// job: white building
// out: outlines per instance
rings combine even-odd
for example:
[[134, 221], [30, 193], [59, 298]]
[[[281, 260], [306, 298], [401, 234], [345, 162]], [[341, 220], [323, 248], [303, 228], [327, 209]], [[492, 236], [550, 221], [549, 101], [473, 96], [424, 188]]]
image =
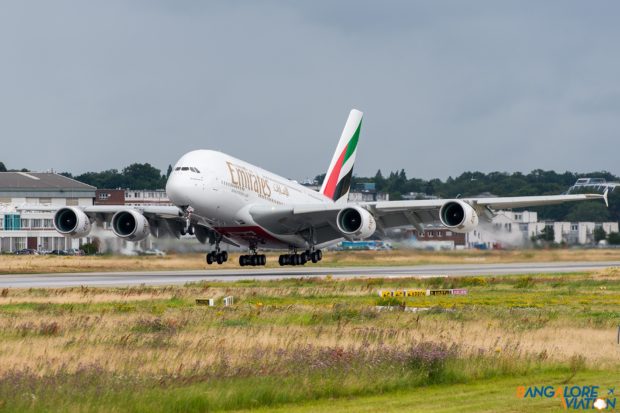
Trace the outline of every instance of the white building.
[[40, 250], [47, 250], [77, 248], [89, 239], [69, 239], [56, 232], [53, 226], [53, 214], [58, 208], [64, 206], [92, 205], [96, 188], [58, 174], [48, 173], [0, 172], [0, 252], [11, 252], [25, 248]]
[[526, 246], [531, 241], [532, 237], [541, 235], [546, 226], [552, 227], [554, 232], [554, 242], [572, 245], [594, 244], [594, 230], [600, 226], [608, 234], [612, 232], [618, 232], [619, 227], [618, 222], [605, 222], [601, 223], [587, 222], [552, 222], [548, 221], [538, 222], [537, 212], [527, 211], [516, 212], [510, 211], [497, 211], [497, 215], [492, 220], [490, 224], [481, 223], [477, 229], [467, 234], [466, 246], [470, 248], [479, 247], [489, 248]]

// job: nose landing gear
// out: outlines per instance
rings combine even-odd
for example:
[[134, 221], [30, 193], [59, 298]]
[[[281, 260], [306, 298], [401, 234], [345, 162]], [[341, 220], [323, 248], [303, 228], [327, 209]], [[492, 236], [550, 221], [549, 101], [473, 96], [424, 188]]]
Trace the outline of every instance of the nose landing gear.
[[226, 251], [219, 251], [218, 247], [216, 251], [209, 252], [206, 256], [206, 262], [210, 265], [216, 262], [217, 264], [221, 264], [227, 261], [228, 259], [228, 252]]
[[206, 261], [208, 265], [215, 263], [220, 265], [228, 260], [228, 251], [220, 251], [220, 247], [221, 235], [215, 239], [215, 250], [207, 253], [206, 257]]

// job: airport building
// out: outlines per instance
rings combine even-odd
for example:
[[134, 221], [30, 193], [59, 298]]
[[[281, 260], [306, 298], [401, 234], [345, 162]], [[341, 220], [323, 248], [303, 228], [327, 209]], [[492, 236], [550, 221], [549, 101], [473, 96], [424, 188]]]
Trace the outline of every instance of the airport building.
[[590, 245], [595, 244], [594, 233], [597, 228], [602, 228], [607, 235], [613, 232], [618, 232], [619, 228], [618, 222], [604, 222], [600, 223], [590, 222], [566, 222], [538, 221], [537, 212], [527, 211], [516, 212], [510, 211], [498, 211], [491, 224], [481, 223], [477, 229], [467, 234], [466, 243], [467, 248], [483, 248], [487, 249], [525, 246], [529, 244], [532, 238], [542, 235], [546, 227], [553, 228], [554, 242], [559, 244], [563, 243], [569, 245]]
[[14, 172], [0, 172], [0, 252], [12, 252], [26, 248], [40, 250], [62, 250], [74, 248], [78, 248], [90, 239], [69, 239], [56, 232], [53, 225], [54, 211], [63, 206], [75, 206], [92, 205], [95, 197], [95, 187], [77, 181], [54, 173]]
[[97, 205], [116, 205], [139, 206], [168, 206], [172, 205], [164, 189], [152, 190], [115, 189], [97, 189], [94, 204]]

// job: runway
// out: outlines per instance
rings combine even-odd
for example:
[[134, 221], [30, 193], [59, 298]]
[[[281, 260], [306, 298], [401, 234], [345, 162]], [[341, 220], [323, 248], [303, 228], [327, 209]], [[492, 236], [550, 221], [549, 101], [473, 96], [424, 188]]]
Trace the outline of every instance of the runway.
[[547, 273], [569, 273], [601, 270], [610, 267], [620, 267], [620, 260], [609, 262], [569, 262], [545, 263], [476, 264], [435, 265], [378, 267], [345, 267], [333, 268], [308, 266], [261, 269], [247, 269], [219, 270], [215, 269], [191, 271], [119, 272], [64, 273], [60, 274], [8, 274], [0, 275], [0, 288], [55, 288], [81, 286], [116, 286], [147, 285], [175, 285], [203, 281], [233, 281], [259, 279], [266, 280], [307, 277], [322, 277], [331, 276], [335, 278], [372, 277], [423, 277], [456, 276], [499, 275]]

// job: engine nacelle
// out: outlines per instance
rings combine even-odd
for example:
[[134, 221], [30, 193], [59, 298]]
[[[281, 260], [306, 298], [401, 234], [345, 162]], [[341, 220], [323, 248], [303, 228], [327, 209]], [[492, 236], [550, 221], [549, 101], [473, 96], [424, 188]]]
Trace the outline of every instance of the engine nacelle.
[[60, 233], [67, 236], [75, 238], [81, 238], [86, 236], [90, 233], [92, 225], [90, 220], [86, 214], [81, 209], [74, 207], [64, 207], [57, 211], [54, 216], [53, 223], [56, 230]]
[[444, 203], [439, 212], [441, 222], [453, 231], [459, 233], [466, 233], [471, 231], [477, 227], [479, 220], [476, 211], [466, 202], [459, 200], [455, 200]]
[[116, 236], [131, 241], [141, 241], [148, 237], [150, 232], [148, 220], [140, 213], [134, 210], [126, 210], [124, 211], [120, 211], [114, 214], [111, 221], [112, 230]]
[[339, 230], [344, 234], [346, 238], [353, 239], [364, 239], [373, 235], [376, 229], [376, 222], [373, 216], [366, 210], [358, 206], [343, 208], [337, 215], [337, 225]]

